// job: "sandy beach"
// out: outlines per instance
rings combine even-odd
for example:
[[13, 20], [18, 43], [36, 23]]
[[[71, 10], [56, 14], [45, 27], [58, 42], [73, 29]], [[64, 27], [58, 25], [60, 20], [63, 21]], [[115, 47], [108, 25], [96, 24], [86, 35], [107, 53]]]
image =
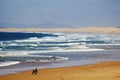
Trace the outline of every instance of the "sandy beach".
[[120, 61], [111, 61], [109, 62], [102, 62], [97, 64], [93, 64], [84, 66], [68, 67], [61, 68], [41, 69], [37, 71], [40, 72], [36, 75], [32, 75], [32, 73], [31, 75], [32, 71], [27, 71], [14, 74], [7, 75], [1, 76], [0, 75], [0, 80], [120, 80]]
[[[103, 62], [96, 64], [94, 64], [83, 66], [69, 67], [55, 68], [40, 69], [38, 70], [38, 74], [36, 75], [32, 75], [32, 70], [30, 71], [26, 71], [13, 74], [6, 75], [2, 75], [0, 76], [0, 80], [120, 80], [120, 61], [111, 61], [107, 62]], [[100, 28], [92, 27], [88, 27], [86, 28], [0, 28], [0, 32], [7, 32], [5, 31], [10, 32], [73, 32], [73, 33], [77, 32], [80, 33], [78, 32], [93, 33], [111, 33], [120, 34], [120, 28]]]
[[10, 32], [82, 32], [95, 33], [118, 33], [119, 35], [120, 31], [120, 28], [116, 28], [110, 27], [105, 28], [91, 27], [88, 27], [84, 28], [0, 28], [0, 32], [7, 32], [5, 31]]
[[0, 80], [120, 80], [120, 0], [0, 0], [0, 12], [1, 10], [0, 17]]

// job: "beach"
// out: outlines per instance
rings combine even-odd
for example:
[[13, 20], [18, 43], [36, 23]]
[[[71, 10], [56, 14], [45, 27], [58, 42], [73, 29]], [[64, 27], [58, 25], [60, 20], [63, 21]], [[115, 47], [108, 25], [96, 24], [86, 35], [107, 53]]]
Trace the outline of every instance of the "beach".
[[120, 80], [120, 0], [0, 0], [0, 11], [1, 9], [0, 18], [0, 80]]
[[120, 32], [120, 28], [106, 27], [107, 28], [102, 27], [98, 28], [99, 27], [87, 27], [85, 28], [0, 28], [0, 32], [7, 32], [5, 31], [10, 32], [73, 32], [71, 33], [75, 32], [80, 33], [80, 32], [89, 33], [115, 33], [119, 34]]
[[38, 74], [36, 75], [32, 75], [32, 70], [28, 71], [21, 72], [13, 74], [6, 75], [0, 76], [0, 80], [120, 80], [120, 61], [110, 61], [108, 62], [101, 62], [97, 64], [93, 64], [82, 66], [68, 67], [56, 68], [40, 69], [38, 70]]
[[[15, 79], [22, 80], [120, 80], [120, 40], [119, 36], [120, 32], [120, 28], [103, 28], [90, 27], [86, 28], [0, 28], [1, 41], [0, 42], [0, 80], [17, 80]], [[32, 69], [35, 69], [33, 68], [38, 68], [38, 74], [36, 75], [32, 75]]]

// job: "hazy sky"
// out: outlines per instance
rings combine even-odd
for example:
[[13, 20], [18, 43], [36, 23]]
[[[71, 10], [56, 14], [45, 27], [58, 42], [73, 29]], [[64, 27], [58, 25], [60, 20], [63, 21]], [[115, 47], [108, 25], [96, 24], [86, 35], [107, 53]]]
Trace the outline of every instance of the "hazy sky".
[[116, 27], [120, 26], [120, 0], [0, 0], [0, 22], [5, 23], [9, 23], [26, 24], [34, 24], [49, 23], [53, 23], [69, 25], [78, 26], [111, 26]]

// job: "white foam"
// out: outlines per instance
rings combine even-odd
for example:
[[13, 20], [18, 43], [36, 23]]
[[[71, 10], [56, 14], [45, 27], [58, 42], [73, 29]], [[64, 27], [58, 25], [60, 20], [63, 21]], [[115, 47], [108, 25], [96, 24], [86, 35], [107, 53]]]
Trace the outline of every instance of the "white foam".
[[24, 51], [3, 51], [1, 52], [0, 53], [0, 57], [13, 56], [27, 56], [28, 54]]
[[105, 49], [66, 49], [68, 50], [61, 49], [57, 48], [59, 49], [52, 50], [40, 51], [32, 51], [27, 53], [43, 53], [56, 52], [82, 52], [95, 51], [103, 51]]
[[57, 57], [59, 58], [55, 61], [67, 60], [70, 58], [66, 57]]
[[17, 46], [19, 44], [12, 43], [11, 44], [7, 44], [7, 46]]
[[96, 45], [100, 46], [98, 45], [109, 46], [113, 46], [115, 45], [118, 46], [116, 45], [120, 46], [120, 44], [89, 44], [92, 45]]
[[[36, 45], [38, 44], [42, 45], [39, 43], [44, 42], [52, 42], [50, 43], [55, 42], [70, 42], [71, 44], [71, 41], [75, 41], [73, 42], [78, 41], [102, 41], [114, 43], [118, 41], [119, 43], [120, 41], [120, 35], [115, 34], [117, 35], [113, 34], [89, 34], [85, 33], [84, 34], [82, 33], [81, 33], [77, 34], [79, 33], [69, 34], [71, 33], [67, 34], [69, 33], [63, 33], [65, 34], [61, 33], [62, 34], [56, 37], [42, 37], [44, 38], [33, 37], [26, 39], [20, 40], [16, 40], [12, 42], [12, 41], [7, 42], [12, 44], [7, 44], [10, 45], [18, 45], [14, 42], [23, 43], [21, 42], [26, 42], [31, 43], [31, 46], [32, 45], [34, 46], [38, 46]], [[34, 41], [34, 43], [35, 43], [37, 43], [35, 44], [32, 44]], [[23, 46], [25, 45], [24, 43]]]
[[[59, 35], [60, 36], [55, 37], [46, 37], [40, 38], [36, 37], [32, 37], [28, 39], [18, 40], [2, 42], [0, 42], [1, 45], [3, 45], [2, 47], [4, 47], [5, 46], [7, 48], [6, 46], [18, 46], [18, 49], [20, 45], [20, 50], [21, 49], [26, 50], [39, 50], [40, 53], [53, 52], [71, 52], [92, 51], [100, 51], [105, 49], [94, 49], [97, 47], [93, 48], [90, 48], [92, 44], [93, 46], [96, 45], [106, 45], [104, 46], [109, 45], [107, 46], [112, 45], [118, 45], [119, 47], [120, 43], [120, 35], [118, 34], [114, 35], [116, 34], [96, 34], [80, 33], [55, 33]], [[28, 52], [24, 51], [16, 52], [12, 51], [5, 54], [0, 53], [1, 56], [8, 56], [6, 55], [11, 56], [15, 56], [28, 55], [29, 51]], [[91, 44], [84, 41], [92, 41], [90, 42], [99, 41], [103, 41], [103, 43], [93, 43], [95, 44], [91, 43]], [[11, 49], [15, 50], [14, 47], [10, 47], [10, 49], [13, 48]], [[104, 44], [104, 42], [108, 42], [108, 44]], [[23, 47], [22, 49], [21, 47], [22, 45]], [[3, 48], [3, 49], [4, 50], [6, 48]], [[0, 52], [1, 50], [1, 49], [0, 47]], [[41, 50], [43, 49], [44, 51]], [[55, 34], [54, 32], [53, 34]], [[9, 47], [8, 48], [9, 51]], [[36, 47], [37, 46], [39, 47]], [[42, 46], [44, 47], [41, 47]], [[50, 49], [52, 50], [49, 50]]]
[[8, 66], [18, 64], [21, 62], [17, 61], [7, 61], [5, 62], [0, 62], [0, 67]]
[[1, 51], [3, 49], [1, 48], [0, 48]]
[[[36, 50], [36, 51], [2, 51], [0, 52], [0, 57], [6, 57], [6, 56], [9, 56], [10, 57], [10, 56], [13, 57], [13, 56], [15, 57], [15, 56], [27, 56], [30, 57], [33, 56], [33, 55], [29, 55], [29, 54], [36, 54], [36, 53], [49, 53], [49, 52], [86, 52], [86, 51], [103, 51], [104, 49], [95, 49], [95, 48], [90, 48], [85, 46], [74, 45], [74, 46], [72, 45], [72, 46], [66, 48], [66, 47], [63, 47], [61, 48], [61, 47], [53, 47], [53, 48], [51, 48], [51, 50]], [[37, 57], [37, 55], [34, 55], [34, 57]], [[41, 57], [45, 57], [41, 55], [39, 57], [41, 56]], [[51, 57], [50, 55], [49, 57]], [[46, 56], [45, 56], [46, 57]]]
[[[48, 57], [50, 56], [46, 56], [46, 59], [42, 59], [38, 60], [32, 59], [27, 60], [24, 62], [48, 62], [61, 61], [68, 60], [70, 58], [66, 57], [54, 56]], [[33, 55], [33, 57], [34, 57], [34, 56]]]

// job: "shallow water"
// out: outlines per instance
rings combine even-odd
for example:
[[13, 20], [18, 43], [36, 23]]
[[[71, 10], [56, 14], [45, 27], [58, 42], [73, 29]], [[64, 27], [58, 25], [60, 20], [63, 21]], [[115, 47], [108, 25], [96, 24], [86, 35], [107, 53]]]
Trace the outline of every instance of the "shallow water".
[[41, 68], [39, 69], [48, 68], [52, 68], [63, 67], [76, 66], [85, 65], [97, 63], [101, 61], [107, 61], [120, 60], [120, 51], [116, 51], [112, 50], [114, 51], [103, 51], [87, 52], [60, 52], [48, 53], [38, 54], [38, 53], [35, 55], [43, 55], [43, 54], [47, 56], [47, 55], [52, 56], [54, 55], [55, 56], [69, 57], [69, 59], [67, 60], [54, 61], [50, 62], [22, 62], [18, 64], [4, 67], [0, 67], [0, 75], [8, 74], [17, 72], [21, 71], [30, 70], [36, 68]]

